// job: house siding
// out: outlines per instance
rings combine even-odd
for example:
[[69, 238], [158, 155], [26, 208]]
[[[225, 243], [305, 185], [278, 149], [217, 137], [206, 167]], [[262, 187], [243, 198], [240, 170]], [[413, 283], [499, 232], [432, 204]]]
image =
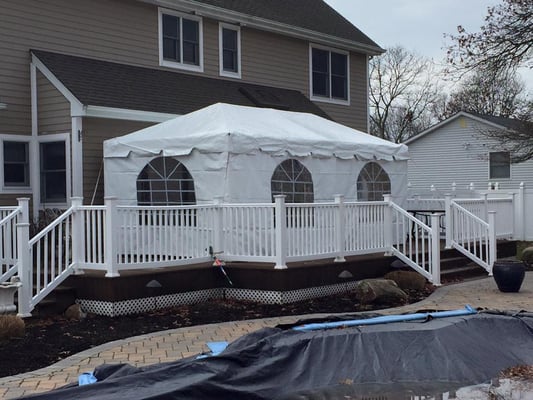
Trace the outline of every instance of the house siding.
[[511, 165], [511, 179], [489, 180], [488, 152], [493, 151], [498, 151], [502, 148], [495, 141], [485, 138], [481, 133], [484, 129], [488, 129], [487, 125], [467, 117], [460, 117], [408, 144], [410, 157], [408, 164], [408, 177], [413, 193], [429, 193], [432, 184], [438, 193], [443, 194], [451, 191], [452, 185], [455, 181], [457, 191], [464, 193], [472, 182], [476, 189], [487, 189], [489, 182], [498, 183], [501, 189], [517, 189], [520, 183], [524, 182], [527, 187], [533, 187], [533, 161]]
[[85, 204], [90, 204], [95, 193], [94, 204], [103, 204], [104, 196], [103, 155], [103, 141], [118, 136], [124, 135], [144, 128], [154, 124], [152, 123], [120, 120], [122, 121], [96, 118], [83, 118], [83, 163], [84, 167], [83, 182], [83, 195]]
[[[0, 58], [2, 62], [0, 69], [0, 101], [10, 104], [8, 110], [4, 110], [0, 124], [0, 133], [28, 133], [31, 128], [31, 113], [29, 71], [30, 48], [82, 56], [153, 68], [170, 69], [159, 66], [158, 43], [158, 7], [149, 4], [122, 0], [107, 1], [95, 0], [90, 2], [79, 0], [49, 0], [45, 2], [4, 0], [0, 17]], [[294, 89], [309, 96], [309, 67], [308, 42], [264, 31], [243, 27], [241, 31], [242, 51], [242, 81]], [[316, 102], [337, 121], [355, 128], [366, 130], [366, 56], [351, 53], [351, 106], [344, 106]], [[219, 77], [218, 58], [218, 22], [204, 17], [204, 69], [203, 76]]]
[[37, 96], [38, 100], [37, 104], [38, 116], [38, 130], [40, 135], [44, 134], [61, 133], [71, 132], [72, 128], [70, 113], [70, 104], [65, 98], [39, 71], [37, 74]]

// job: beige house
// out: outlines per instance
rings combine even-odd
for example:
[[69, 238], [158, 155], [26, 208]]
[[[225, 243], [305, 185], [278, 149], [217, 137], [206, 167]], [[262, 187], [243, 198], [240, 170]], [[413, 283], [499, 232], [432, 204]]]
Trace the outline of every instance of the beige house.
[[380, 47], [321, 0], [230, 1], [226, 0], [91, 0], [58, 0], [32, 1], [4, 0], [0, 19], [0, 205], [14, 205], [18, 197], [30, 197], [34, 214], [42, 208], [65, 208], [73, 197], [83, 197], [85, 203], [101, 204], [103, 196], [102, 142], [219, 102], [313, 113], [362, 131], [367, 131], [367, 78], [369, 57], [384, 52]]

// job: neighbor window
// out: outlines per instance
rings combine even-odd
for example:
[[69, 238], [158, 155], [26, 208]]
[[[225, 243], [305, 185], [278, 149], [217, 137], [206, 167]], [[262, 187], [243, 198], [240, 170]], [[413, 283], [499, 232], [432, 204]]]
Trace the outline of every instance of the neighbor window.
[[310, 47], [311, 85], [311, 95], [312, 100], [322, 100], [345, 103], [349, 101], [349, 68], [348, 53], [336, 50], [331, 50], [320, 47]]
[[285, 201], [288, 203], [311, 203], [314, 201], [313, 184], [311, 174], [308, 169], [297, 160], [293, 159], [289, 159], [278, 165], [273, 174], [271, 181], [271, 188], [272, 198], [276, 195], [286, 195]]
[[29, 186], [29, 142], [7, 141], [3, 141], [3, 156], [4, 178], [4, 187], [25, 187]]
[[66, 145], [64, 141], [57, 141], [55, 142], [45, 142], [40, 144], [40, 177], [41, 199], [41, 203], [66, 203]]
[[149, 162], [140, 173], [137, 179], [137, 193], [138, 205], [158, 206], [175, 205], [189, 205], [196, 204], [194, 183], [193, 179], [186, 167], [182, 163], [171, 157], [158, 157]]
[[185, 15], [169, 10], [160, 10], [159, 18], [160, 32], [160, 64], [164, 66], [174, 67], [192, 70], [202, 70], [203, 66], [202, 47], [202, 22], [201, 18], [189, 15]]
[[511, 166], [510, 159], [510, 152], [490, 152], [489, 155], [489, 179], [509, 179]]
[[365, 165], [358, 176], [357, 183], [357, 196], [359, 201], [383, 201], [383, 194], [391, 194], [391, 184], [389, 176], [380, 165], [374, 162], [370, 162]]
[[219, 51], [220, 75], [241, 78], [240, 57], [240, 27], [221, 23], [219, 26]]

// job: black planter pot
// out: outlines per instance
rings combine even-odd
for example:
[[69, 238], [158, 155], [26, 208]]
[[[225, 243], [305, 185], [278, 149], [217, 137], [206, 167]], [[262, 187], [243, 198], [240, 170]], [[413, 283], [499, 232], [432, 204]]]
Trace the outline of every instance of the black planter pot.
[[502, 292], [518, 292], [525, 277], [525, 265], [520, 261], [508, 261], [502, 260], [500, 261], [495, 261], [493, 267], [493, 275], [499, 290]]

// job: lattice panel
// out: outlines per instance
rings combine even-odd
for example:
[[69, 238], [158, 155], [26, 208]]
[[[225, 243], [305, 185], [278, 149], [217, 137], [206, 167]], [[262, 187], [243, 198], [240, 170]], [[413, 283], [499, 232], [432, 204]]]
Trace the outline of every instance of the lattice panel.
[[92, 300], [78, 299], [77, 301], [81, 306], [83, 311], [93, 313], [98, 315], [115, 316], [139, 313], [157, 309], [161, 309], [179, 305], [205, 302], [211, 299], [220, 298], [229, 298], [239, 300], [252, 301], [267, 304], [285, 304], [304, 300], [332, 295], [354, 289], [357, 283], [353, 282], [335, 284], [331, 285], [301, 289], [283, 292], [233, 288], [220, 288], [189, 292], [179, 293], [168, 295], [134, 299], [116, 302], [111, 302]]

